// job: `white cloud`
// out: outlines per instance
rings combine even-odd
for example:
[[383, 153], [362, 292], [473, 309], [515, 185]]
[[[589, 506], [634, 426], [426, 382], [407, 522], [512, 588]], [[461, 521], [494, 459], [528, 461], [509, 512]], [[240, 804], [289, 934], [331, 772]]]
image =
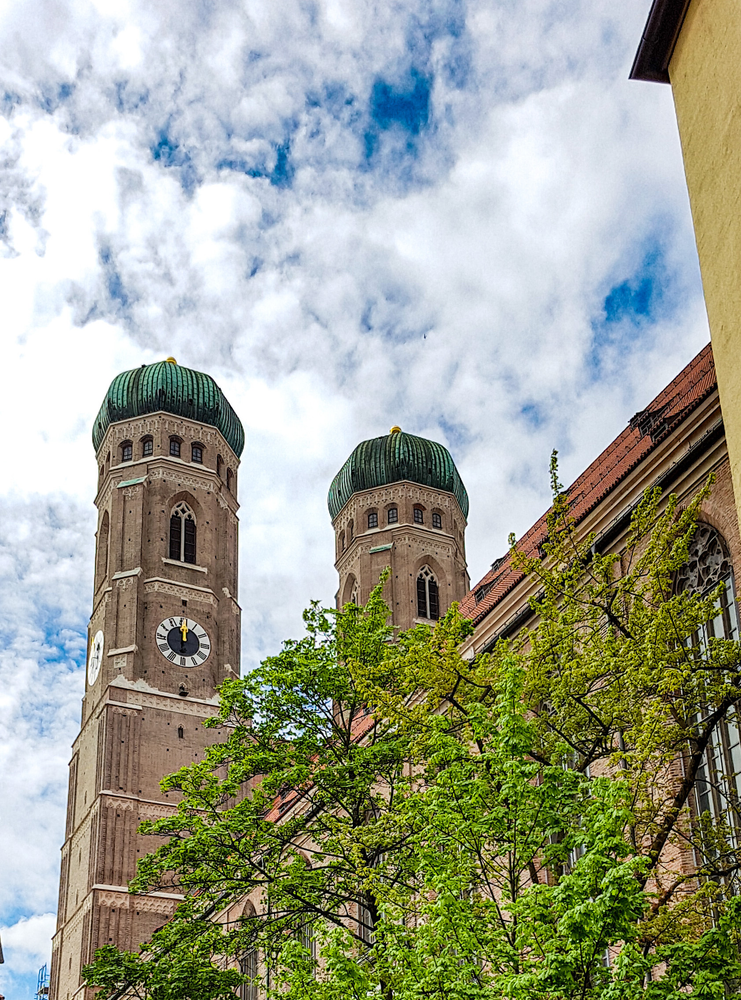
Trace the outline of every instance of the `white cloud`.
[[[0, 832], [0, 857], [19, 860], [0, 874], [0, 912], [32, 917], [54, 908], [68, 747], [76, 731], [84, 628], [89, 607], [96, 468], [88, 435], [108, 383], [117, 372], [170, 354], [215, 376], [245, 424], [247, 438], [241, 480], [241, 600], [244, 610], [243, 662], [250, 665], [300, 628], [300, 611], [312, 596], [331, 602], [335, 588], [332, 534], [324, 501], [329, 481], [357, 442], [398, 424], [449, 444], [471, 495], [468, 557], [473, 580], [504, 550], [508, 531], [528, 528], [547, 502], [547, 460], [552, 446], [561, 449], [564, 479], [572, 478], [708, 339], [669, 88], [630, 83], [626, 77], [647, 11], [647, 0], [576, 0], [568, 6], [554, 0], [416, 0], [397, 6], [356, 0], [141, 3], [15, 0], [0, 15], [1, 106], [0, 292], [3, 304], [3, 479], [0, 484], [1, 792], [14, 817]], [[612, 288], [625, 284], [648, 295], [645, 313], [606, 323], [605, 301]]]

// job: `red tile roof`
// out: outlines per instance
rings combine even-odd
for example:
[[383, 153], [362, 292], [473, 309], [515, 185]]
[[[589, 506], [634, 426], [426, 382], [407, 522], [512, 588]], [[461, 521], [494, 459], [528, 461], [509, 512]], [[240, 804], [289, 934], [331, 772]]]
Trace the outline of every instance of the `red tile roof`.
[[[633, 417], [628, 426], [577, 479], [567, 490], [576, 522], [580, 522], [671, 432], [716, 388], [716, 377], [711, 347], [709, 343], [648, 406]], [[493, 567], [472, 589], [460, 604], [461, 613], [477, 624], [523, 579], [523, 573], [510, 567], [510, 559], [508, 555], [494, 563]], [[546, 535], [546, 513], [518, 541], [518, 547], [527, 554], [534, 555]]]

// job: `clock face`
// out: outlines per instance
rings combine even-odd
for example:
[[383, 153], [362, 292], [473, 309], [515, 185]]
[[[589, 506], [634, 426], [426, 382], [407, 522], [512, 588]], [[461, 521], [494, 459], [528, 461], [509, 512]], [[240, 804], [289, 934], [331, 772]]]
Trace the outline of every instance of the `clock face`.
[[102, 661], [104, 645], [104, 635], [102, 630], [98, 630], [93, 638], [91, 645], [88, 663], [88, 681], [91, 686], [94, 683], [99, 673]]
[[161, 622], [156, 631], [156, 640], [158, 648], [164, 657], [176, 665], [183, 667], [195, 667], [201, 665], [209, 656], [211, 649], [211, 645], [209, 637], [205, 630], [195, 621], [184, 617], [171, 617]]

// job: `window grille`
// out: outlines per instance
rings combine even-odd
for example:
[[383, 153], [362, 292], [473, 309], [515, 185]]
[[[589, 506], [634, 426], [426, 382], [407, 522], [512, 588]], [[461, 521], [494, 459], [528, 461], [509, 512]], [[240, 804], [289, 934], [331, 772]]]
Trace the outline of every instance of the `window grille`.
[[387, 523], [398, 523], [398, 507], [390, 507], [387, 512]]
[[245, 952], [240, 959], [239, 963], [240, 973], [250, 978], [240, 985], [240, 1000], [258, 1000], [259, 994], [257, 979], [258, 973], [258, 958], [257, 951], [253, 948]]
[[425, 566], [420, 572], [417, 581], [417, 607], [418, 617], [433, 620], [439, 620], [439, 591], [437, 582], [429, 567]]
[[173, 509], [170, 520], [170, 537], [169, 554], [170, 558], [176, 560], [192, 564], [196, 564], [196, 524], [193, 512], [185, 502], [181, 501]]

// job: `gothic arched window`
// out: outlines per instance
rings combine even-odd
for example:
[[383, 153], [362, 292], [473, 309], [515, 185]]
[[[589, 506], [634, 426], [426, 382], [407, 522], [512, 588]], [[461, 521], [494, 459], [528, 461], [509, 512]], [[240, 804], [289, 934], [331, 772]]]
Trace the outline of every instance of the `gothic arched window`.
[[132, 460], [133, 456], [133, 445], [131, 441], [124, 441], [121, 446], [121, 462], [128, 462]]
[[387, 523], [398, 523], [398, 509], [396, 506], [392, 506], [387, 509]]
[[169, 448], [169, 454], [174, 457], [181, 457], [181, 441], [179, 438], [172, 436], [174, 437], [170, 437]]
[[413, 510], [413, 517], [414, 523], [419, 524], [424, 524], [424, 508], [416, 504]]
[[[688, 560], [677, 573], [675, 584], [677, 592], [691, 591], [705, 597], [722, 584], [723, 588], [717, 602], [717, 614], [692, 636], [687, 641], [688, 645], [706, 647], [710, 638], [739, 639], [739, 632], [732, 565], [727, 545], [718, 531], [705, 522], [698, 522], [688, 553]], [[715, 728], [698, 771], [695, 784], [695, 809], [698, 816], [708, 813], [714, 823], [723, 822], [736, 829], [736, 836], [741, 835], [741, 739], [737, 704]]]
[[437, 582], [430, 568], [425, 565], [420, 572], [417, 579], [417, 617], [433, 620], [439, 620], [439, 591]]
[[378, 527], [378, 512], [374, 510], [368, 512], [367, 517], [368, 528], [370, 529]]
[[436, 529], [442, 529], [442, 516], [440, 512], [433, 511], [432, 516], [432, 527]]
[[203, 446], [199, 443], [193, 443], [191, 447], [191, 458], [192, 462], [197, 463], [203, 463]]
[[142, 445], [142, 456], [145, 457], [151, 456], [153, 453], [153, 440], [152, 436], [148, 435], [143, 438], [141, 443]]
[[170, 524], [169, 555], [171, 559], [192, 564], [196, 564], [196, 521], [192, 510], [183, 500], [176, 504], [171, 513]]
[[107, 576], [108, 568], [109, 536], [109, 515], [106, 510], [102, 517], [97, 539], [97, 548], [96, 587], [100, 585]]

